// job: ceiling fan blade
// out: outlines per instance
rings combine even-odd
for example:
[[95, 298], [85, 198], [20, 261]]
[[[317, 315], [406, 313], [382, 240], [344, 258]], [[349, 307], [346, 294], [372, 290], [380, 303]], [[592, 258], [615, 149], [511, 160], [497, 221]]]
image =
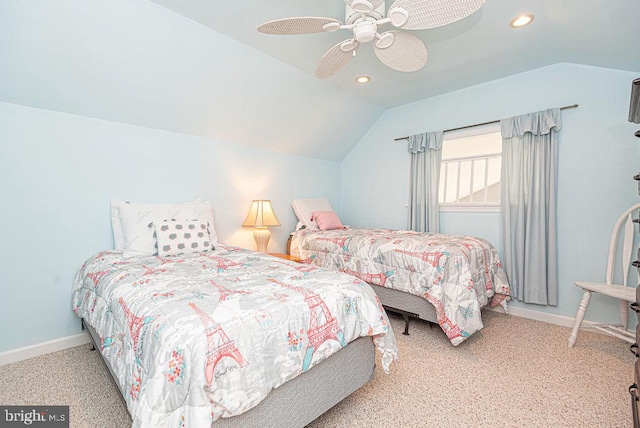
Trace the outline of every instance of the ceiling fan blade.
[[398, 0], [391, 5], [390, 10], [395, 7], [399, 7], [404, 9], [409, 12], [409, 17], [407, 22], [400, 28], [412, 30], [418, 30], [434, 28], [446, 25], [460, 20], [470, 15], [479, 9], [484, 4], [486, 0]]
[[405, 72], [411, 72], [419, 70], [426, 65], [428, 56], [427, 48], [420, 38], [414, 35], [403, 31], [394, 30], [381, 34], [383, 37], [389, 33], [393, 35], [394, 39], [391, 45], [386, 48], [381, 48], [374, 44], [376, 56], [387, 66], [395, 70]]
[[[336, 73], [349, 63], [353, 57], [353, 52], [357, 47], [357, 43], [352, 39], [338, 43], [327, 51], [322, 57], [318, 63], [315, 72], [315, 76], [321, 79], [328, 78]], [[346, 51], [341, 48], [344, 45], [352, 49]]]
[[341, 22], [333, 18], [315, 17], [296, 17], [294, 18], [287, 18], [270, 21], [262, 24], [257, 27], [258, 31], [266, 34], [285, 35], [292, 35], [316, 33], [320, 33], [324, 32], [323, 26], [329, 23], [334, 23], [341, 24]]

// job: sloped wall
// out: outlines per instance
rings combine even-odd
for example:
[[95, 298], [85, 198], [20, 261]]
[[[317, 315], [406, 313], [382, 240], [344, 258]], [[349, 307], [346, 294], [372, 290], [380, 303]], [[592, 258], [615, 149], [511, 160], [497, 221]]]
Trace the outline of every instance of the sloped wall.
[[196, 135], [228, 142], [246, 144], [278, 151], [331, 160], [340, 161], [382, 114], [383, 109], [336, 88], [331, 82], [320, 80], [219, 33], [149, 1], [109, 0], [65, 0], [46, 2], [36, 0], [0, 1], [0, 101], [8, 102], [142, 126]]

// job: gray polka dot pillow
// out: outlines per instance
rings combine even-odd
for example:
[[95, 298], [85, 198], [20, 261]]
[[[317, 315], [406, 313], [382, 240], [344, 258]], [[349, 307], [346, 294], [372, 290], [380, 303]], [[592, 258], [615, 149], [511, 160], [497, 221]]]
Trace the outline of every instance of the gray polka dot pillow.
[[155, 222], [150, 225], [154, 228], [154, 234], [157, 240], [157, 245], [158, 255], [163, 256], [175, 256], [184, 254], [205, 252], [212, 249], [208, 229], [208, 222], [205, 220], [186, 220], [180, 221], [172, 219], [159, 222]]

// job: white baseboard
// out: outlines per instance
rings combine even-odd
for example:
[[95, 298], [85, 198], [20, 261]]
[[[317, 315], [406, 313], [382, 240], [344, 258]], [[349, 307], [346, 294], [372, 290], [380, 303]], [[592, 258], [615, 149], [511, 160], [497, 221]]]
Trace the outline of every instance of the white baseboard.
[[[79, 346], [91, 342], [88, 333], [84, 332], [75, 335], [0, 353], [0, 366], [59, 351]], [[509, 309], [509, 315], [535, 320], [566, 327], [573, 327], [575, 318], [510, 306]], [[504, 309], [500, 306], [487, 309], [504, 314]], [[592, 327], [595, 323], [588, 321], [583, 321], [582, 326], [584, 328]]]
[[[535, 320], [566, 327], [573, 327], [575, 320], [575, 318], [528, 309], [510, 306], [508, 310], [509, 315]], [[588, 328], [598, 323], [596, 323], [584, 320], [582, 324], [582, 328]], [[488, 309], [497, 312], [504, 313], [504, 309], [500, 306]]]
[[89, 335], [85, 332], [74, 335], [21, 348], [0, 353], [0, 366], [55, 352], [79, 346], [90, 342]]

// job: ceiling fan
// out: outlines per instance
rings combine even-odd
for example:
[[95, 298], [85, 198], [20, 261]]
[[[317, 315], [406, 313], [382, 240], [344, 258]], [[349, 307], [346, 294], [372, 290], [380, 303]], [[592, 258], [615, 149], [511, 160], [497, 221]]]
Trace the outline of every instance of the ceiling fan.
[[440, 27], [460, 20], [468, 16], [480, 8], [487, 0], [398, 0], [393, 3], [385, 15], [385, 0], [344, 0], [346, 6], [345, 24], [333, 18], [317, 17], [299, 17], [279, 19], [267, 22], [257, 27], [258, 32], [279, 35], [293, 35], [328, 32], [344, 29], [352, 31], [352, 37], [337, 44], [328, 50], [318, 62], [315, 72], [317, 78], [327, 78], [341, 70], [355, 55], [360, 44], [375, 41], [374, 46], [376, 56], [387, 66], [397, 71], [408, 72], [420, 70], [426, 65], [428, 55], [427, 48], [420, 38], [406, 31], [392, 30], [380, 33], [378, 28], [389, 23], [394, 27], [409, 30], [419, 30]]

